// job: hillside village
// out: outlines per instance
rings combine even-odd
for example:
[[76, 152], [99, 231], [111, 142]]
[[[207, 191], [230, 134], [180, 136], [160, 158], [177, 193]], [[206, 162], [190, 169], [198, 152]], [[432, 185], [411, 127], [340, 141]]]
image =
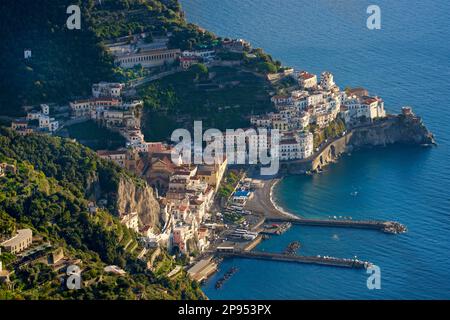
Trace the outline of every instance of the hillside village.
[[[66, 107], [52, 104], [42, 104], [37, 107], [27, 107], [27, 116], [13, 121], [10, 128], [23, 136], [33, 133], [57, 135], [65, 127], [90, 120], [107, 129], [118, 133], [125, 138], [126, 144], [115, 150], [97, 150], [98, 157], [110, 161], [144, 179], [155, 191], [165, 225], [159, 231], [151, 226], [143, 224], [136, 212], [119, 212], [119, 218], [122, 224], [139, 234], [142, 245], [149, 250], [162, 247], [173, 253], [200, 254], [209, 248], [210, 243], [217, 240], [217, 228], [225, 226], [223, 216], [218, 210], [239, 216], [251, 214], [242, 209], [246, 200], [250, 197], [254, 184], [240, 180], [233, 185], [235, 189], [225, 204], [215, 202], [216, 196], [227, 172], [228, 158], [224, 158], [214, 165], [196, 165], [183, 163], [181, 156], [174, 162], [171, 157], [173, 146], [166, 141], [146, 142], [141, 129], [143, 101], [136, 97], [136, 87], [174, 73], [185, 72], [197, 64], [208, 66], [219, 66], [239, 65], [243, 61], [223, 59], [224, 53], [238, 53], [250, 58], [254, 56], [251, 45], [242, 39], [225, 39], [217, 49], [192, 50], [168, 49], [168, 38], [159, 38], [150, 43], [145, 42], [145, 33], [122, 39], [108, 46], [117, 66], [125, 69], [141, 66], [149, 70], [150, 76], [124, 83], [101, 82], [92, 85], [91, 96], [71, 100]], [[272, 96], [273, 112], [251, 116], [249, 123], [253, 129], [263, 128], [280, 130], [281, 135], [279, 156], [281, 161], [294, 161], [310, 158], [326, 141], [316, 138], [330, 126], [340, 121], [346, 129], [336, 130], [330, 139], [343, 135], [345, 131], [360, 125], [366, 125], [386, 116], [383, 99], [371, 96], [362, 88], [341, 90], [334, 81], [332, 72], [324, 72], [319, 77], [306, 71], [296, 72], [291, 69], [284, 69], [275, 74], [265, 74], [267, 81], [277, 82], [286, 79], [296, 84], [287, 90], [283, 89]], [[251, 232], [239, 232], [234, 235], [241, 239], [256, 238]], [[90, 203], [90, 209], [93, 213], [102, 203]], [[251, 137], [247, 137], [246, 144], [252, 143]]]

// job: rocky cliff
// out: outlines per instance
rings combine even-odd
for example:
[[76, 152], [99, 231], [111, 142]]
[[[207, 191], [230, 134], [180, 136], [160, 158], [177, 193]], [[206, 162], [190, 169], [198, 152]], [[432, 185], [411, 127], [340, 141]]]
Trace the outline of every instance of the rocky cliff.
[[349, 131], [346, 135], [336, 139], [327, 145], [318, 153], [313, 157], [309, 159], [293, 161], [281, 164], [282, 171], [286, 173], [299, 174], [309, 171], [315, 171], [319, 170], [338, 159], [341, 154], [351, 151], [356, 148], [371, 146], [383, 146], [396, 143], [418, 145], [435, 145], [434, 136], [425, 126], [420, 118], [412, 114], [408, 116], [400, 115], [393, 115], [367, 126], [356, 128]]
[[145, 183], [138, 183], [129, 178], [123, 178], [119, 181], [117, 193], [117, 204], [116, 206], [119, 213], [124, 213], [137, 212], [139, 216], [140, 222], [144, 225], [148, 225], [160, 228], [161, 224], [159, 203], [157, 201], [152, 188]]
[[373, 126], [355, 129], [353, 130], [352, 135], [349, 141], [349, 146], [355, 147], [387, 145], [396, 143], [426, 145], [431, 145], [435, 143], [433, 134], [427, 129], [420, 118], [416, 116], [407, 116], [399, 115], [390, 118], [379, 123], [374, 124]]

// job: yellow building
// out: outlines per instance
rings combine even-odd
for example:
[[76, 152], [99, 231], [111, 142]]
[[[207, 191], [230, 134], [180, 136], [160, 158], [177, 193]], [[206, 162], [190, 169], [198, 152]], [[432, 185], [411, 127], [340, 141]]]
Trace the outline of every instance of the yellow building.
[[200, 180], [205, 182], [209, 185], [215, 188], [216, 192], [218, 189], [221, 181], [226, 170], [227, 164], [227, 160], [225, 156], [223, 160], [221, 163], [216, 163], [213, 165], [207, 165], [199, 166], [196, 176], [201, 179]]

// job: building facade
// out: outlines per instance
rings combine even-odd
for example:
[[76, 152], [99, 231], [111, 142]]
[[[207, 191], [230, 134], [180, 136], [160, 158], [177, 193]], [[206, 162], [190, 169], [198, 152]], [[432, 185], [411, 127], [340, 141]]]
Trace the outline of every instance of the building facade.
[[29, 247], [32, 243], [32, 230], [30, 229], [21, 229], [19, 230], [18, 230], [16, 235], [0, 244], [0, 246], [4, 248], [7, 251], [14, 254], [22, 251]]

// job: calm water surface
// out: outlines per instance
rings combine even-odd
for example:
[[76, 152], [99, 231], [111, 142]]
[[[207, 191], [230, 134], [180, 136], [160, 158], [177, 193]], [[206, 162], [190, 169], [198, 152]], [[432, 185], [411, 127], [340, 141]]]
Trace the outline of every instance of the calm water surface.
[[[364, 86], [373, 94], [382, 96], [389, 111], [397, 113], [402, 105], [411, 105], [435, 135], [439, 144], [438, 148], [404, 147], [400, 146], [362, 150], [344, 157], [336, 164], [329, 166], [324, 174], [313, 176], [292, 176], [285, 179], [276, 187], [275, 194], [278, 203], [288, 211], [307, 217], [351, 216], [355, 219], [383, 219], [396, 220], [408, 226], [408, 234], [394, 236], [374, 231], [307, 227], [293, 227], [287, 233], [264, 242], [258, 246], [258, 250], [281, 252], [290, 241], [299, 240], [303, 245], [299, 253], [307, 255], [357, 256], [381, 266], [381, 290], [368, 290], [366, 286], [367, 275], [364, 270], [357, 270], [241, 259], [226, 260], [221, 266], [221, 270], [208, 281], [202, 289], [212, 299], [450, 299], [450, 175], [449, 123], [450, 119], [450, 47], [449, 2], [444, 0], [420, 1], [376, 1], [382, 11], [382, 30], [371, 31], [366, 28], [366, 8], [372, 1], [350, 0], [343, 1], [265, 0], [181, 0], [189, 20], [220, 35], [247, 39], [256, 47], [261, 47], [284, 64], [316, 73], [326, 70], [333, 72], [337, 83], [343, 88], [347, 86]], [[232, 266], [236, 266], [240, 269], [219, 291], [214, 288], [215, 281]]]

